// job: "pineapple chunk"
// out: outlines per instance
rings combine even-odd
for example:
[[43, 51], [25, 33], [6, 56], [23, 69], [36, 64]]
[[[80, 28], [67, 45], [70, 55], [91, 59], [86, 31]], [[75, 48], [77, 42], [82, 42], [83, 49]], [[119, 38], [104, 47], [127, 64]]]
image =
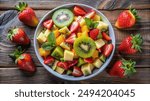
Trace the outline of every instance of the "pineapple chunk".
[[97, 49], [98, 49], [105, 45], [105, 42], [101, 39], [96, 40], [95, 42]]
[[56, 38], [56, 45], [60, 45], [63, 41], [64, 43], [65, 37], [65, 36], [61, 34], [60, 36]]
[[95, 67], [91, 64], [84, 64], [86, 65], [82, 65], [81, 70], [82, 71], [84, 75], [88, 75], [92, 73], [92, 71], [94, 68]]
[[74, 56], [74, 53], [70, 51], [66, 50], [64, 52], [64, 60], [67, 61], [72, 61]]
[[69, 29], [67, 28], [69, 27], [64, 26], [66, 27], [64, 27], [60, 29], [59, 30], [60, 33], [65, 35], [69, 35], [70, 33]]
[[100, 21], [101, 19], [101, 17], [100, 16], [96, 14], [93, 18], [94, 21]]
[[86, 25], [85, 25], [81, 27], [81, 31], [84, 32], [89, 32], [88, 26]]
[[70, 45], [67, 43], [66, 42], [62, 42], [60, 45], [61, 47], [67, 50], [70, 50]]
[[48, 29], [44, 32], [45, 37], [47, 38], [51, 31]]
[[60, 74], [64, 74], [62, 73], [66, 70], [60, 67], [56, 67], [55, 71]]
[[37, 38], [38, 42], [42, 44], [42, 43], [46, 42], [47, 39], [43, 32], [41, 32], [38, 36]]
[[53, 31], [55, 36], [56, 39], [60, 34], [58, 29], [57, 29]]
[[101, 61], [99, 60], [101, 59], [96, 59], [93, 63], [94, 66], [98, 68], [100, 68], [102, 66], [103, 62]]
[[40, 48], [38, 49], [40, 56], [45, 57], [47, 57], [50, 53], [50, 51], [49, 50], [45, 50], [42, 48]]
[[102, 31], [109, 29], [108, 28], [108, 24], [101, 21], [98, 21], [99, 23], [97, 27], [99, 29]]
[[86, 23], [84, 18], [81, 18], [80, 23], [79, 21], [80, 27], [81, 27], [85, 25]]
[[98, 50], [95, 50], [95, 51], [92, 56], [95, 60], [96, 57], [97, 59], [99, 54]]

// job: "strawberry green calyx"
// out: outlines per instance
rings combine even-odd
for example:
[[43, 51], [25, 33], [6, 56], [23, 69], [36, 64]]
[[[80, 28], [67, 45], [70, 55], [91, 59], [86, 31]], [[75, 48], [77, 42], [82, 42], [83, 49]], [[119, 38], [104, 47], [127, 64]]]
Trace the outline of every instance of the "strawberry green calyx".
[[135, 61], [122, 59], [122, 67], [124, 70], [124, 75], [126, 76], [130, 76], [134, 73], [136, 72], [135, 67], [134, 69], [136, 62]]
[[140, 34], [132, 35], [131, 33], [132, 41], [131, 39], [132, 47], [130, 47], [141, 52], [141, 46], [143, 42], [143, 40]]
[[137, 15], [137, 10], [133, 8], [131, 8], [129, 9], [134, 16], [136, 20], [139, 20], [140, 18], [141, 17]]
[[14, 28], [9, 30], [7, 35], [7, 39], [12, 40], [12, 39], [15, 33], [16, 35], [18, 32], [18, 28]]
[[28, 6], [28, 4], [24, 2], [19, 2], [19, 4], [15, 6], [16, 9], [21, 12]]

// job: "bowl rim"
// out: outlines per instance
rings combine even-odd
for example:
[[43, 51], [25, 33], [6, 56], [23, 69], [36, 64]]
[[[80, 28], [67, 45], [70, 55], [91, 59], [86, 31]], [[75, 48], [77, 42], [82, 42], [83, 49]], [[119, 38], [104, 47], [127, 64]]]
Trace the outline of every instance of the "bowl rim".
[[[79, 81], [88, 79], [92, 78], [96, 76], [105, 70], [110, 63], [110, 61], [111, 61], [115, 51], [115, 47], [116, 47], [115, 45], [116, 41], [115, 34], [113, 28], [111, 24], [105, 15], [93, 7], [90, 6], [85, 4], [73, 3], [68, 3], [70, 4], [66, 4], [58, 6], [55, 8], [46, 13], [42, 18], [39, 23], [37, 27], [36, 28], [34, 35], [34, 49], [37, 57], [40, 62], [45, 69], [52, 74], [57, 77], [65, 80], [74, 81]], [[91, 74], [87, 76], [76, 77], [64, 75], [58, 73], [50, 68], [50, 66], [48, 66], [43, 63], [43, 59], [42, 58], [39, 54], [37, 47], [37, 43], [38, 44], [36, 37], [37, 39], [37, 34], [40, 27], [42, 23], [46, 18], [49, 15], [58, 9], [69, 6], [76, 6], [74, 5], [81, 6], [95, 10], [100, 15], [103, 17], [109, 26], [109, 30], [113, 31], [111, 32], [113, 39], [112, 38], [112, 43], [114, 47], [112, 52], [111, 54], [104, 64], [99, 68], [98, 69], [96, 72]]]

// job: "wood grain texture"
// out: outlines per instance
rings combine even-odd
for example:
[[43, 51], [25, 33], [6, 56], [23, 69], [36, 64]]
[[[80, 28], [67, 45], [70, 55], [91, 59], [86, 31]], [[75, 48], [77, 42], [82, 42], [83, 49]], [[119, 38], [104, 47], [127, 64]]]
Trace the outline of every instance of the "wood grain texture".
[[[8, 22], [9, 16], [3, 18], [5, 21], [0, 20], [0, 74], [0, 83], [109, 83], [150, 83], [150, 34], [149, 36], [150, 28], [150, 1], [148, 0], [62, 0], [49, 0], [35, 0], [29, 1], [31, 0], [26, 0], [29, 4], [30, 6], [34, 8], [37, 15], [40, 20], [48, 11], [49, 11], [53, 8], [58, 6], [64, 4], [72, 2], [82, 3], [90, 5], [98, 9], [106, 16], [113, 26], [115, 32], [116, 38], [116, 47], [120, 44], [121, 40], [132, 33], [135, 34], [140, 32], [142, 36], [144, 41], [142, 48], [142, 53], [138, 53], [138, 54], [127, 56], [118, 54], [118, 53], [116, 49], [115, 54], [113, 59], [109, 65], [108, 68], [110, 68], [114, 62], [115, 61], [120, 58], [123, 57], [127, 59], [132, 59], [136, 61], [137, 63], [136, 67], [137, 71], [137, 73], [133, 76], [134, 77], [121, 79], [116, 77], [110, 77], [106, 72], [106, 71], [103, 72], [97, 76], [89, 80], [78, 82], [72, 82], [59, 79], [55, 77], [44, 69], [39, 62], [35, 54], [33, 46], [33, 39], [35, 28], [28, 27], [21, 23], [15, 15], [11, 14], [13, 20]], [[24, 75], [16, 66], [8, 56], [8, 54], [12, 52], [15, 48], [15, 45], [8, 41], [6, 38], [7, 33], [9, 28], [16, 26], [23, 27], [30, 38], [32, 43], [30, 48], [26, 51], [30, 53], [31, 53], [32, 56], [35, 63], [37, 67], [37, 71], [34, 75], [30, 76]], [[135, 8], [138, 9], [139, 15], [141, 16], [141, 20], [132, 28], [124, 30], [119, 30], [114, 27], [115, 22], [117, 17], [119, 13], [125, 9], [129, 8], [130, 5]], [[18, 4], [18, 0], [0, 0], [0, 15], [2, 15], [5, 11], [14, 9], [14, 5]]]

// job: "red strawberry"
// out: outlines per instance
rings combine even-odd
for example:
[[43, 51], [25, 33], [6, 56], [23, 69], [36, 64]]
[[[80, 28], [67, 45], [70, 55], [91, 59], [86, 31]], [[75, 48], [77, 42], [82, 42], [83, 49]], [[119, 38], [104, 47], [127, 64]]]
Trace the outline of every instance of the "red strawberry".
[[62, 69], [68, 70], [69, 68], [68, 63], [66, 62], [58, 62], [57, 65], [59, 67], [64, 68]]
[[137, 16], [137, 11], [134, 9], [129, 9], [131, 10], [126, 10], [120, 13], [119, 17], [118, 17], [116, 22], [115, 25], [116, 27], [121, 29], [122, 28], [128, 28], [133, 26], [139, 18], [138, 14]]
[[112, 39], [108, 36], [110, 35], [108, 35], [104, 32], [102, 32], [102, 38], [106, 40], [106, 41], [110, 41]]
[[19, 69], [23, 70], [24, 71], [32, 73], [36, 71], [36, 68], [34, 64], [30, 54], [26, 53], [23, 53], [21, 48], [19, 46], [18, 49], [16, 49], [13, 53], [9, 55], [12, 59], [14, 59], [16, 64], [18, 65]]
[[93, 63], [93, 58], [85, 58], [84, 61], [88, 63]]
[[143, 42], [142, 38], [140, 34], [135, 34], [137, 35], [132, 35], [125, 38], [121, 43], [118, 48], [118, 51], [121, 53], [130, 54], [134, 54], [138, 51], [142, 52], [141, 51], [141, 46]]
[[18, 17], [20, 21], [29, 26], [33, 27], [37, 26], [38, 22], [39, 22], [38, 19], [35, 14], [34, 10], [32, 8], [28, 7], [28, 4], [23, 2], [19, 2], [19, 5], [14, 6], [16, 7], [16, 8], [19, 12], [19, 16]]
[[75, 6], [73, 10], [74, 14], [78, 16], [84, 16], [86, 13], [86, 11], [80, 7], [79, 6]]
[[81, 70], [81, 68], [75, 66], [73, 69], [72, 75], [78, 77], [82, 76], [83, 74]]
[[13, 28], [15, 29], [10, 29], [7, 36], [8, 39], [17, 44], [23, 45], [27, 45], [30, 44], [30, 40], [23, 29], [21, 28]]
[[77, 34], [73, 33], [64, 41], [71, 44], [73, 44], [76, 39], [76, 35]]
[[113, 44], [105, 44], [102, 49], [102, 54], [107, 57], [110, 55], [113, 49]]
[[72, 33], [78, 30], [79, 26], [79, 23], [76, 21], [72, 23], [70, 27], [70, 32]]
[[43, 26], [48, 29], [50, 30], [52, 28], [53, 24], [53, 23], [52, 19], [48, 20], [47, 20], [43, 22]]
[[125, 60], [124, 59], [116, 61], [112, 68], [110, 69], [108, 73], [109, 73], [109, 75], [113, 76], [117, 76], [122, 78], [126, 76], [130, 76], [132, 74], [136, 72], [136, 70], [134, 69], [136, 62], [135, 62], [131, 60]]
[[69, 68], [77, 64], [78, 62], [78, 60], [74, 60], [72, 61], [67, 61], [68, 66]]
[[93, 18], [96, 13], [93, 9], [92, 11], [86, 14], [85, 17], [88, 18]]
[[95, 40], [96, 40], [99, 33], [99, 29], [92, 29], [89, 34], [92, 39]]
[[48, 65], [53, 63], [55, 61], [53, 57], [49, 56], [44, 59], [44, 64]]

